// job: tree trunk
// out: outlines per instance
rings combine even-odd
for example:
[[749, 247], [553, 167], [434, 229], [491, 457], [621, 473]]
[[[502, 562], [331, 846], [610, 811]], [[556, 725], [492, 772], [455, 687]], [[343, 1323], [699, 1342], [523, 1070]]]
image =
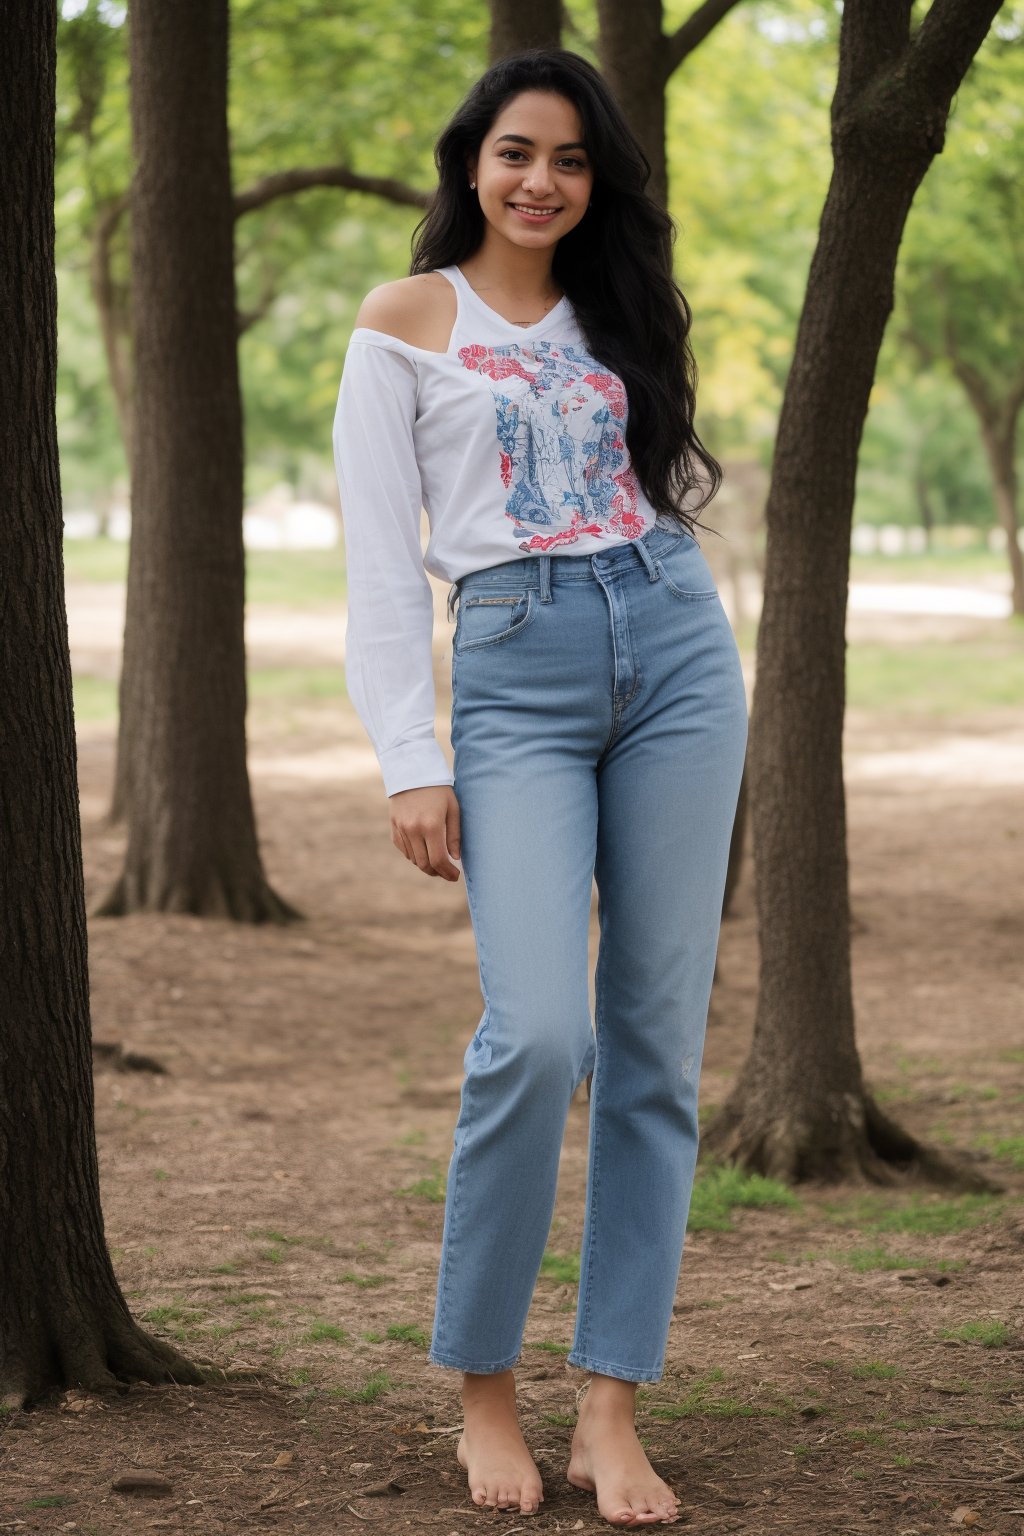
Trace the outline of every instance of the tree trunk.
[[920, 459], [915, 466], [914, 480], [915, 492], [921, 525], [924, 532], [926, 549], [931, 550], [933, 543], [934, 515], [932, 510], [929, 483]]
[[1021, 405], [1019, 387], [1016, 396], [998, 407], [977, 388], [967, 387], [967, 394], [978, 416], [983, 443], [993, 482], [993, 491], [999, 524], [1006, 538], [1007, 556], [1011, 575], [1012, 613], [1024, 616], [1024, 556], [1020, 547], [1016, 458], [1017, 421]]
[[284, 921], [300, 915], [269, 887], [261, 867], [246, 762], [246, 687], [244, 646], [243, 431], [237, 356], [232, 194], [227, 121], [228, 0], [180, 0], [172, 7], [155, 0], [134, 0], [129, 15], [132, 129], [136, 169], [131, 192], [134, 409], [131, 437], [132, 528], [120, 697], [119, 775], [113, 814], [127, 813], [128, 837], [124, 870], [97, 912], [109, 916], [137, 910], [187, 912], [253, 922]]
[[902, 231], [916, 190], [940, 145], [951, 100], [998, 7], [999, 0], [935, 0], [913, 40], [908, 42], [910, 0], [846, 0], [842, 18], [838, 85], [832, 108], [834, 165], [781, 411], [767, 511], [767, 550], [764, 606], [759, 627], [749, 762], [760, 951], [759, 999], [751, 1050], [728, 1101], [703, 1135], [705, 1146], [725, 1159], [782, 1179], [833, 1181], [850, 1177], [890, 1183], [901, 1169], [967, 1187], [993, 1187], [989, 1181], [918, 1143], [884, 1115], [864, 1084], [854, 1037], [845, 807], [842, 764], [845, 631], [852, 512], [858, 450], [880, 346], [893, 299], [894, 272]]
[[1015, 421], [1004, 430], [987, 430], [983, 422], [983, 437], [993, 479], [994, 493], [999, 522], [1005, 535], [1012, 583], [1012, 612], [1024, 616], [1024, 560], [1019, 541], [1019, 521], [1017, 509], [1016, 426]]
[[86, 933], [72, 689], [62, 563], [62, 512], [55, 416], [57, 321], [54, 252], [55, 3], [25, 7], [16, 0], [0, 0], [0, 22], [5, 44], [0, 61], [0, 308], [10, 323], [0, 355], [0, 397], [5, 401], [0, 460], [4, 496], [0, 508], [5, 590], [0, 642], [0, 832], [0, 930], [3, 936], [0, 992], [0, 1404], [10, 1411], [56, 1387], [110, 1388], [129, 1380], [201, 1382], [203, 1375], [169, 1345], [149, 1337], [136, 1325], [120, 1290], [105, 1245], [95, 1142]]
[[559, 48], [561, 41], [562, 15], [562, 0], [491, 0], [490, 19], [489, 58], [492, 63], [521, 50], [534, 47]]
[[665, 92], [671, 71], [667, 69], [666, 40], [662, 30], [663, 0], [634, 0], [626, 6], [619, 0], [598, 0], [599, 41], [598, 48], [600, 67], [650, 163], [651, 174], [646, 191], [664, 208], [668, 202], [668, 181], [665, 136]]

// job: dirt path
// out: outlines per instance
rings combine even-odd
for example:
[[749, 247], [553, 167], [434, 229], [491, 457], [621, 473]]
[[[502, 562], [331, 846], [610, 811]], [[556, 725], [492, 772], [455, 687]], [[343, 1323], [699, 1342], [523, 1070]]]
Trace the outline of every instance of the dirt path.
[[[565, 1366], [577, 1291], [565, 1266], [539, 1279], [518, 1377], [526, 1434], [545, 1475], [546, 1502], [536, 1518], [477, 1511], [455, 1460], [459, 1376], [425, 1364], [443, 1207], [440, 1200], [465, 1049], [482, 1007], [463, 887], [424, 878], [390, 844], [384, 795], [358, 722], [341, 706], [311, 709], [286, 737], [265, 718], [252, 732], [253, 782], [265, 860], [274, 884], [308, 914], [306, 923], [272, 933], [180, 917], [91, 921], [94, 1034], [158, 1057], [166, 1075], [97, 1069], [97, 1118], [108, 1241], [133, 1310], [194, 1355], [257, 1377], [203, 1390], [136, 1388], [116, 1402], [71, 1395], [0, 1428], [0, 1531], [354, 1532], [607, 1531], [590, 1498], [563, 1481], [579, 1372]], [[942, 725], [903, 720], [894, 732], [852, 712], [846, 736], [858, 1035], [868, 1078], [909, 1129], [969, 1149], [1006, 1187], [995, 1207], [890, 1193], [859, 1202], [857, 1190], [798, 1191], [798, 1204], [734, 1210], [721, 1230], [699, 1225], [689, 1232], [665, 1377], [641, 1396], [641, 1429], [656, 1467], [681, 1494], [684, 1525], [703, 1532], [777, 1533], [1024, 1531], [1024, 1481], [1000, 1481], [1024, 1470], [1024, 1203], [1021, 924], [1024, 734], [1004, 713]], [[722, 938], [701, 1094], [705, 1114], [721, 1099], [748, 1046], [755, 995], [755, 923], [749, 868]], [[79, 734], [87, 892], [92, 905], [118, 870], [124, 835], [102, 825], [113, 769], [112, 730], [93, 724]], [[550, 1248], [554, 1256], [579, 1253], [585, 1180], [587, 1102], [581, 1094], [571, 1108]], [[138, 1467], [161, 1472], [171, 1488], [150, 1501], [112, 1491], [112, 1478]]]

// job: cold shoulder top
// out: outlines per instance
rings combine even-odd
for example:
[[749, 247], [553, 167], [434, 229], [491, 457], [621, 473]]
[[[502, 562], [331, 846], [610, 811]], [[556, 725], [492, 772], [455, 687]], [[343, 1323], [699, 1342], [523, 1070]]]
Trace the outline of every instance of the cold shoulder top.
[[[415, 347], [390, 334], [363, 327], [353, 329], [343, 367], [333, 428], [334, 457], [341, 499], [348, 586], [345, 673], [349, 696], [377, 754], [387, 796], [409, 788], [455, 782], [435, 733], [436, 700], [432, 666], [433, 598], [426, 571], [451, 584], [470, 571], [543, 553], [587, 555], [639, 537], [655, 524], [657, 514], [638, 484], [626, 445], [627, 400], [622, 381], [592, 356], [567, 294], [543, 319], [528, 327], [517, 326], [483, 303], [457, 265], [438, 268], [457, 291], [457, 318], [445, 353]], [[425, 551], [420, 546], [420, 507], [426, 510], [430, 532]]]

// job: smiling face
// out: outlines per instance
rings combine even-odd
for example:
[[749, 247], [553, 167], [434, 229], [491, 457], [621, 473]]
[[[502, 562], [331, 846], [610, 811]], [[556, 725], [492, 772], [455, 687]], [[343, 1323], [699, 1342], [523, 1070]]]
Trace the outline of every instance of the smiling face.
[[496, 232], [516, 245], [545, 247], [556, 243], [584, 217], [594, 181], [590, 159], [583, 145], [583, 126], [574, 103], [552, 92], [525, 90], [505, 104], [482, 142], [477, 160], [468, 167], [468, 180], [476, 182], [476, 193], [485, 217]]

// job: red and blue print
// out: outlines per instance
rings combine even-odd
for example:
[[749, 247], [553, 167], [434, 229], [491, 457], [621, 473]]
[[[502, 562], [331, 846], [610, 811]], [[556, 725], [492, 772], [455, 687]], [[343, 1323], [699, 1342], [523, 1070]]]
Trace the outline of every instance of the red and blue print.
[[639, 538], [646, 530], [645, 518], [638, 510], [640, 488], [625, 445], [627, 402], [623, 382], [578, 346], [539, 341], [531, 345], [465, 346], [457, 352], [462, 365], [490, 382], [495, 400], [500, 478], [509, 494], [505, 508], [524, 551], [545, 552], [588, 535]]

